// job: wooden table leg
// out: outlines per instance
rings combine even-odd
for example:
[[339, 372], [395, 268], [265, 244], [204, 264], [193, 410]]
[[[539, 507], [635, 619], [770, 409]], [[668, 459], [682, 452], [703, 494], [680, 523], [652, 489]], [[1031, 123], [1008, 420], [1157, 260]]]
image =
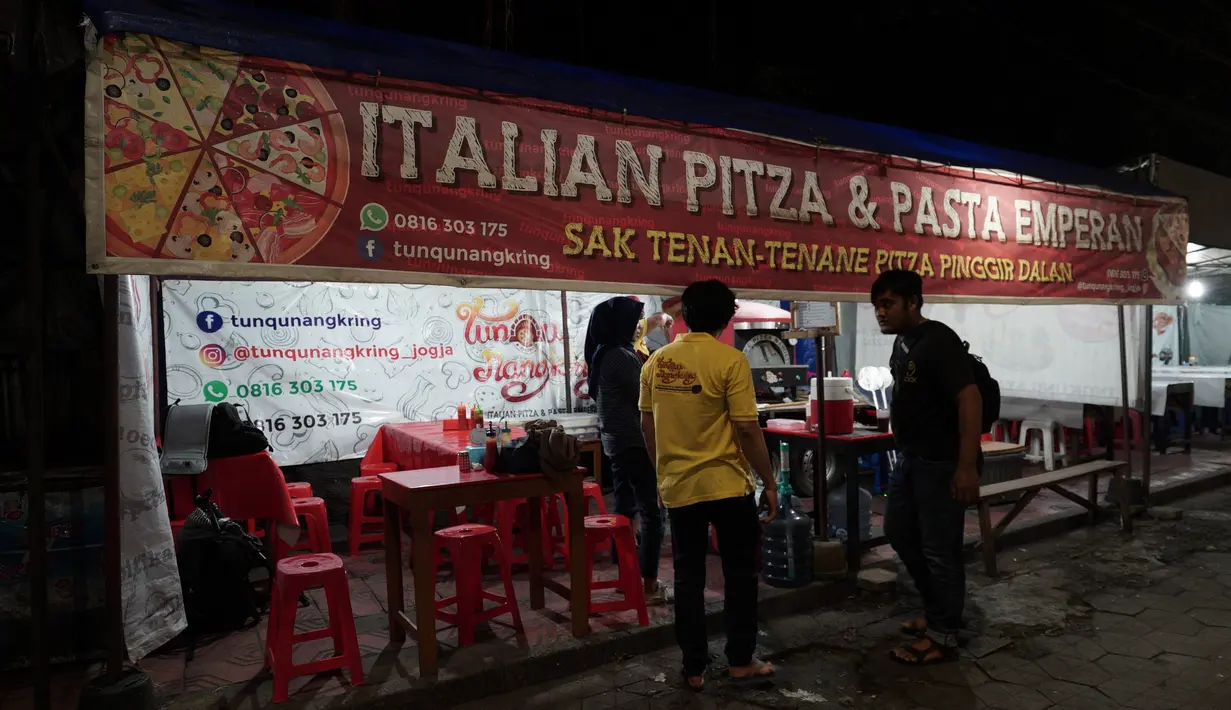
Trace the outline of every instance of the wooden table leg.
[[978, 509], [981, 537], [980, 547], [987, 575], [991, 577], [996, 577], [998, 573], [996, 557], [996, 534], [992, 527], [990, 516], [990, 506], [987, 500], [981, 500], [978, 504]]
[[527, 503], [528, 519], [526, 537], [527, 552], [529, 560], [530, 594], [530, 603], [531, 609], [542, 609], [545, 605], [543, 575], [542, 506], [542, 498], [528, 498]]
[[601, 442], [592, 447], [593, 453], [593, 474], [595, 483], [599, 485], [600, 493], [602, 490], [603, 460], [602, 459], [603, 455]]
[[404, 603], [401, 543], [401, 516], [400, 509], [385, 497], [383, 506], [384, 516], [384, 546], [386, 557], [386, 566], [389, 637], [391, 644], [402, 644], [405, 640], [405, 632], [398, 615], [405, 610]]
[[570, 601], [573, 635], [579, 638], [590, 634], [589, 615], [590, 599], [588, 573], [587, 569], [584, 521], [587, 505], [582, 492], [582, 481], [580, 476], [574, 476], [565, 493], [568, 515], [569, 541]]
[[421, 678], [435, 678], [438, 673], [438, 661], [435, 628], [435, 569], [433, 564], [431, 518], [430, 511], [420, 506], [415, 506], [410, 511], [414, 590], [420, 674]]

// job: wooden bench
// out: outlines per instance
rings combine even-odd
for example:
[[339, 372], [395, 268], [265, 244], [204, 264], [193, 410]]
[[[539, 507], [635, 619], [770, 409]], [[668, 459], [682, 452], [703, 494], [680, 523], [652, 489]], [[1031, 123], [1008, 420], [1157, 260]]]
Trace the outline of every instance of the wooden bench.
[[[1095, 524], [1101, 511], [1097, 501], [1099, 474], [1111, 471], [1118, 490], [1124, 491], [1121, 469], [1127, 464], [1123, 461], [1099, 460], [1009, 481], [981, 486], [978, 505], [981, 540], [980, 547], [987, 574], [991, 576], [997, 576], [996, 548], [998, 539], [1003, 532], [1034, 498], [1040, 490], [1045, 488], [1084, 507], [1089, 511], [1090, 523]], [[1006, 516], [993, 529], [990, 508], [992, 499], [1018, 492], [1023, 493]], [[1088, 499], [1063, 488], [1060, 484], [1083, 477], [1088, 477]], [[1121, 524], [1127, 529], [1132, 524], [1127, 499], [1120, 500]]]

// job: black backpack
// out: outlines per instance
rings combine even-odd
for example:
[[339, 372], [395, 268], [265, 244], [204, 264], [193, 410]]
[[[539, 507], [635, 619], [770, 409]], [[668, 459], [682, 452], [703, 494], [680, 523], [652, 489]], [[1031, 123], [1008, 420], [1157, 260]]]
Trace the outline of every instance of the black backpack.
[[999, 384], [990, 374], [989, 370], [981, 358], [969, 352], [969, 343], [963, 340], [963, 345], [970, 360], [970, 364], [982, 401], [982, 433], [990, 433], [994, 425], [1000, 418], [1001, 393]]
[[236, 521], [223, 517], [215, 504], [210, 501], [211, 489], [196, 498], [197, 508], [187, 519], [180, 534], [178, 557], [189, 635], [229, 632], [255, 625], [267, 605], [268, 596], [259, 592], [251, 580], [252, 572], [257, 569], [271, 570], [258, 540]]
[[536, 438], [529, 436], [524, 436], [512, 440], [501, 449], [496, 467], [491, 472], [495, 473], [512, 474], [537, 473], [542, 471], [539, 443]]
[[248, 419], [241, 417], [235, 405], [227, 402], [217, 403], [212, 411], [207, 452], [208, 458], [220, 458], [238, 456], [272, 450], [265, 434]]

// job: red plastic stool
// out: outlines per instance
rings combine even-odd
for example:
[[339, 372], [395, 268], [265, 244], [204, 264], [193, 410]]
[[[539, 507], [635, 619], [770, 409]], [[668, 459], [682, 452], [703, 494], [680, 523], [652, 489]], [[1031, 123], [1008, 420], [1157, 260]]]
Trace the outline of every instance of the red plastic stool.
[[[348, 540], [350, 557], [358, 556], [361, 544], [382, 543], [384, 536], [384, 515], [371, 515], [367, 513], [369, 495], [380, 491], [381, 481], [377, 476], [364, 476], [351, 479], [351, 485]], [[373, 504], [372, 509], [377, 509]]]
[[[437, 568], [440, 562], [439, 555], [441, 550], [447, 551], [454, 570], [456, 595], [437, 600], [435, 615], [437, 619], [457, 626], [460, 646], [474, 645], [474, 633], [476, 624], [507, 613], [512, 615], [514, 627], [519, 630], [523, 628], [511, 576], [511, 562], [496, 528], [485, 525], [459, 525], [438, 530], [434, 536], [436, 547], [434, 556]], [[504, 587], [504, 597], [483, 590], [482, 563], [485, 554], [492, 554], [498, 563]], [[484, 601], [496, 602], [497, 606], [484, 609]], [[455, 612], [444, 611], [448, 606], [456, 606]]]
[[376, 476], [383, 473], [389, 473], [399, 471], [397, 463], [385, 462], [373, 463], [361, 464], [361, 476], [365, 477]]
[[329, 553], [332, 547], [329, 530], [325, 503], [323, 499], [315, 497], [294, 499], [292, 505], [297, 518], [304, 518], [304, 524], [300, 527], [308, 533], [291, 546], [279, 540], [277, 554], [279, 559], [289, 557], [293, 552], [304, 551], [319, 554]]
[[[630, 610], [637, 611], [639, 624], [646, 627], [649, 623], [648, 613], [638, 559], [635, 538], [630, 521], [622, 515], [600, 515], [585, 517], [587, 582], [590, 588], [584, 592], [589, 594], [594, 590], [619, 588], [623, 593], [623, 599], [589, 604], [591, 613], [600, 613]], [[595, 553], [603, 546], [608, 546], [614, 541], [616, 550], [619, 574], [616, 580], [594, 581], [593, 574]]]
[[306, 482], [287, 482], [286, 487], [289, 494], [292, 499], [300, 499], [313, 497], [312, 489], [310, 484]]
[[[265, 667], [273, 669], [273, 699], [276, 703], [288, 700], [289, 683], [292, 678], [342, 668], [349, 668], [352, 686], [363, 685], [364, 679], [346, 572], [341, 559], [334, 554], [312, 554], [281, 560], [276, 566], [265, 652]], [[329, 628], [295, 634], [295, 623], [299, 597], [306, 589], [324, 588], [327, 600]], [[335, 656], [302, 664], [294, 664], [292, 658], [293, 644], [332, 637]]]
[[[546, 530], [545, 539], [549, 540], [549, 553], [545, 557], [545, 563], [548, 569], [554, 568], [554, 554], [563, 554], [567, 565], [569, 558], [569, 539], [567, 522], [568, 510], [566, 499], [563, 493], [555, 493], [548, 502], [548, 507], [544, 518]], [[585, 514], [589, 515], [590, 501], [593, 501], [600, 515], [608, 515], [608, 510], [599, 484], [592, 482], [583, 482], [583, 498], [587, 504]]]
[[[529, 520], [527, 499], [502, 500], [495, 504], [494, 517], [494, 526], [503, 545], [504, 553], [510, 564], [524, 564], [529, 562], [529, 538], [527, 532]], [[545, 529], [541, 537], [544, 563], [550, 564], [550, 541]], [[549, 508], [545, 499], [540, 499], [540, 525], [546, 529]], [[512, 550], [517, 546], [522, 552], [515, 555]]]

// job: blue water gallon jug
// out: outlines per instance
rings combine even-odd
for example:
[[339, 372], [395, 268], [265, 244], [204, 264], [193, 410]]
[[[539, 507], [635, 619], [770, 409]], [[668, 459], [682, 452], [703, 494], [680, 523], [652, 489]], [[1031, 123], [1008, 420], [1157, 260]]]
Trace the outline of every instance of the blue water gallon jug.
[[[788, 470], [779, 470], [779, 497], [780, 505], [778, 516], [764, 525], [763, 544], [763, 564], [762, 575], [766, 584], [776, 587], [789, 588], [805, 586], [813, 581], [812, 520], [796, 508]], [[787, 445], [783, 441], [779, 450], [783, 461], [787, 461]]]

